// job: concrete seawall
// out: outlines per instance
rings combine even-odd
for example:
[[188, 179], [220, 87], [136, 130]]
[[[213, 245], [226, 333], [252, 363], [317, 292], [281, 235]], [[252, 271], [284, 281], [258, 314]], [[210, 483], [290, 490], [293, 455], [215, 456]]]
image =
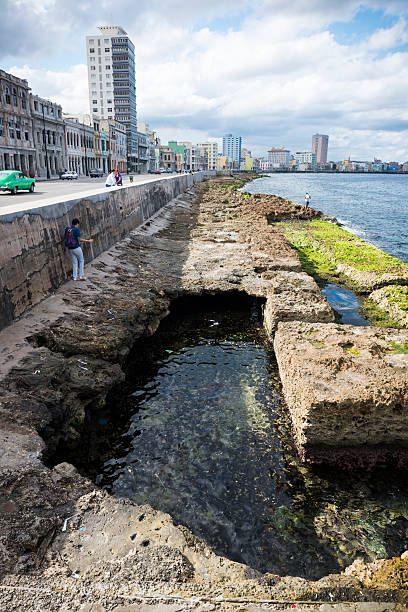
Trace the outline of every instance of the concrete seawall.
[[80, 218], [82, 235], [87, 238], [92, 237], [94, 242], [84, 246], [85, 263], [89, 262], [137, 227], [171, 200], [193, 184], [214, 173], [203, 173], [174, 176], [108, 191], [104, 188], [85, 192], [61, 201], [45, 200], [32, 208], [14, 204], [0, 212], [0, 330], [5, 327], [55, 290], [70, 277], [72, 265], [63, 244], [64, 229], [74, 217]]

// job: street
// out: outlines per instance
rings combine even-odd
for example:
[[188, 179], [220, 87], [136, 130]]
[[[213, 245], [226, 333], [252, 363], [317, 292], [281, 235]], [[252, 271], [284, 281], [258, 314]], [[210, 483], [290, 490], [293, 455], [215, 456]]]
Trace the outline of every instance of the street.
[[[64, 196], [68, 196], [94, 189], [96, 190], [104, 188], [106, 177], [97, 178], [82, 177], [72, 180], [60, 180], [40, 181], [36, 182], [34, 194], [24, 190], [12, 196], [9, 192], [0, 192], [0, 208], [16, 204], [30, 204], [40, 200], [51, 198], [58, 198]], [[133, 175], [133, 184], [159, 180], [176, 175], [166, 174], [158, 175], [150, 174], [145, 174], [141, 175]], [[129, 177], [126, 174], [123, 178], [123, 185], [130, 185]]]

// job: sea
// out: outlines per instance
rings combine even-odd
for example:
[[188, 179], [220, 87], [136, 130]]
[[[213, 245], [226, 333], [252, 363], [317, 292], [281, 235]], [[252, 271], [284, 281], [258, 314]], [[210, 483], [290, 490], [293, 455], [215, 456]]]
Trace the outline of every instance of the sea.
[[388, 253], [408, 263], [408, 175], [376, 174], [349, 174], [275, 173], [247, 184], [243, 189], [251, 193], [263, 193], [277, 195], [303, 205], [306, 191], [311, 195], [311, 206], [337, 219], [346, 230], [374, 244]]

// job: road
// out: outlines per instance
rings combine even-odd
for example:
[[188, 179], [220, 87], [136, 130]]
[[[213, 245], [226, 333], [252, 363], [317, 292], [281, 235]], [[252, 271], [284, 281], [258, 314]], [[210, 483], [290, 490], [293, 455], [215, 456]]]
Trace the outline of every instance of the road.
[[[14, 196], [7, 192], [0, 192], [0, 208], [16, 204], [30, 204], [37, 201], [52, 198], [58, 198], [62, 196], [67, 196], [94, 189], [103, 189], [105, 184], [106, 177], [98, 178], [81, 177], [74, 180], [61, 180], [39, 181], [36, 184], [34, 193], [30, 193], [26, 191], [19, 192]], [[176, 175], [172, 174], [155, 175], [151, 174], [143, 174], [141, 175], [134, 175], [133, 180], [133, 184], [157, 180]], [[129, 177], [125, 175], [123, 178], [123, 185], [130, 185]]]

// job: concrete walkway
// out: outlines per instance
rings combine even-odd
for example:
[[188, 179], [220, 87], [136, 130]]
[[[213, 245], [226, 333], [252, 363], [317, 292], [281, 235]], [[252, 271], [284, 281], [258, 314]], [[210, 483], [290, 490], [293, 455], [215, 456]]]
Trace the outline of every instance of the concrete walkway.
[[[110, 188], [105, 188], [105, 177], [102, 179], [86, 179], [75, 181], [62, 181], [58, 180], [46, 182], [42, 182], [36, 185], [37, 189], [33, 194], [27, 191], [21, 192], [13, 196], [7, 192], [0, 193], [0, 216], [12, 213], [35, 209], [72, 200], [82, 199], [99, 194], [107, 193]], [[150, 175], [135, 175], [131, 184], [129, 177], [125, 177], [123, 186], [111, 188], [115, 191], [125, 189], [131, 186], [146, 184], [154, 182], [165, 181], [180, 175], [175, 174], [157, 175]]]

